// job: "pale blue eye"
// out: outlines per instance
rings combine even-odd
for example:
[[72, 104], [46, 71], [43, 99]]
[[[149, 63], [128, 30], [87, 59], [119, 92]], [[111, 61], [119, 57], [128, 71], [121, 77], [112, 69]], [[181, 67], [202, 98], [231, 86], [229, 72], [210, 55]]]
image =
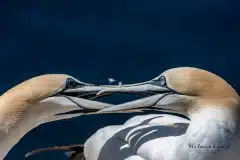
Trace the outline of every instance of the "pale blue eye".
[[166, 78], [163, 76], [162, 76], [159, 78], [159, 82], [161, 86], [166, 86]]
[[74, 88], [78, 85], [77, 84], [73, 79], [69, 78], [68, 78], [66, 82], [66, 88]]

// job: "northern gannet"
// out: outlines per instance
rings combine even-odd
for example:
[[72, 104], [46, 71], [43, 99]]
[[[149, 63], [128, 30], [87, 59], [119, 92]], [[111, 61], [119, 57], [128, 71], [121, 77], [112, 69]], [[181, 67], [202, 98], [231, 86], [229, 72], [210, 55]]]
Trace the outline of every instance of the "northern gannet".
[[2, 159], [6, 156], [8, 152], [26, 133], [35, 127], [41, 124], [48, 122], [62, 119], [71, 118], [86, 113], [90, 113], [106, 107], [110, 107], [111, 105], [105, 103], [97, 102], [85, 99], [83, 98], [97, 98], [96, 93], [104, 87], [94, 85], [82, 82], [71, 76], [62, 74], [48, 74], [36, 77], [35, 77], [20, 84], [9, 90], [0, 97], [0, 159]]
[[[108, 126], [100, 129], [87, 140], [83, 146], [80, 145], [76, 148], [70, 146], [65, 148], [79, 153], [71, 158], [75, 160], [80, 160], [84, 159], [89, 160], [224, 160], [229, 159], [234, 160], [238, 160], [240, 156], [239, 125], [240, 106], [239, 105], [240, 99], [236, 91], [224, 80], [218, 76], [205, 70], [188, 67], [181, 67], [168, 70], [164, 72], [159, 76], [149, 81], [141, 83], [112, 88], [107, 88], [100, 91], [97, 95], [115, 93], [119, 92], [124, 93], [145, 93], [148, 97], [121, 104], [105, 109], [100, 110], [99, 113], [114, 112], [132, 109], [138, 109], [143, 110], [149, 108], [154, 110], [165, 109], [165, 111], [172, 111], [179, 112], [179, 116], [165, 113], [136, 116], [130, 119], [122, 125]], [[180, 114], [187, 115], [185, 119]]]

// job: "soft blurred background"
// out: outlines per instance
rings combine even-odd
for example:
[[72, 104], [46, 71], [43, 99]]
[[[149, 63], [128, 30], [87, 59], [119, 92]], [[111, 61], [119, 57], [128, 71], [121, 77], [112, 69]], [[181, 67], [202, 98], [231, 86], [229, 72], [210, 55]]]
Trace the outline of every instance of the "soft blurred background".
[[[218, 74], [224, 78], [240, 92], [239, 56], [240, 48], [240, 19], [239, 1], [227, 0], [125, 0], [118, 1], [104, 0], [78, 0], [38, 1], [34, 0], [28, 1], [2, 1], [0, 4], [0, 66], [1, 70], [0, 89], [2, 93], [20, 82], [37, 75], [49, 73], [66, 73], [75, 77], [82, 81], [92, 83], [108, 83], [107, 78], [112, 77], [127, 83], [144, 81], [155, 77], [168, 68], [183, 66], [190, 66], [203, 68]], [[119, 115], [85, 116], [68, 120], [42, 125], [29, 133], [11, 150], [6, 159], [11, 160], [21, 160], [26, 152], [38, 148], [58, 145], [82, 143], [99, 128], [111, 124], [120, 124], [133, 115], [130, 114]], [[47, 159], [51, 160], [58, 159], [66, 159], [65, 155], [61, 153], [50, 153], [32, 157], [33, 160]], [[119, 103], [128, 99], [128, 97], [116, 98], [113, 103]]]

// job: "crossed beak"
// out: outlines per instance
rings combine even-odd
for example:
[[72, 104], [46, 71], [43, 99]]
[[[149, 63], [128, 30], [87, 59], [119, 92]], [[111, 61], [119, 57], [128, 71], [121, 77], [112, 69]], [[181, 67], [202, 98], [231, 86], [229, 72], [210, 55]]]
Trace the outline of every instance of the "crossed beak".
[[144, 98], [129, 102], [128, 102], [111, 107], [100, 110], [98, 113], [115, 112], [121, 111], [141, 109], [152, 107], [156, 105], [161, 99], [167, 95], [174, 93], [175, 92], [167, 87], [163, 87], [161, 86], [153, 80], [145, 82], [134, 84], [118, 86], [116, 87], [112, 87], [103, 89], [96, 94], [99, 96], [107, 94], [121, 93], [140, 94], [147, 96]]
[[[96, 101], [95, 100], [103, 97], [109, 95], [111, 95], [118, 92], [119, 86], [113, 85], [99, 85], [89, 84], [81, 82], [77, 85], [73, 87], [70, 89], [66, 89], [55, 95], [52, 96], [55, 97], [61, 97], [70, 101], [76, 105], [79, 106], [73, 110], [56, 114], [56, 115], [85, 114], [97, 114], [97, 111], [103, 109], [112, 107], [116, 105], [114, 105], [102, 102]], [[124, 113], [129, 112], [139, 112], [139, 110], [131, 110], [127, 111], [123, 111]], [[113, 113], [122, 113], [122, 111], [117, 111]], [[130, 93], [136, 93], [138, 92], [128, 92]], [[125, 93], [127, 93], [128, 91], [127, 89]], [[62, 102], [57, 102], [60, 103]]]
[[[135, 84], [119, 85], [101, 85], [85, 84], [81, 84], [73, 88], [65, 90], [61, 92], [61, 95], [68, 96], [72, 97], [76, 99], [75, 102], [84, 109], [85, 112], [91, 112], [95, 111], [98, 113], [114, 112], [115, 113], [121, 112], [138, 111], [142, 109], [151, 107], [155, 105], [165, 96], [172, 93], [175, 92], [167, 87], [163, 87], [159, 85], [156, 81], [152, 80], [144, 82]], [[116, 94], [114, 93], [133, 94], [143, 95], [146, 97], [140, 99], [125, 103], [117, 105], [113, 105], [105, 103], [94, 101], [93, 100], [109, 95]]]
[[[65, 100], [58, 100], [59, 102], [57, 103], [63, 103], [67, 100], [69, 103], [71, 100], [71, 103], [78, 107], [74, 107], [74, 110], [69, 107], [68, 108], [69, 111], [56, 114], [57, 115], [86, 114], [93, 114], [100, 110], [101, 109], [112, 107], [114, 105], [110, 104], [96, 101], [93, 101], [97, 99], [107, 95], [108, 94], [97, 95], [97, 93], [106, 88], [110, 88], [114, 86], [101, 86], [92, 84], [84, 83], [79, 81], [79, 83], [73, 87], [69, 88], [70, 89], [65, 89], [62, 91], [52, 96], [53, 97], [59, 97]], [[65, 106], [65, 104], [62, 105]]]
[[117, 86], [113, 87], [108, 87], [104, 89], [103, 89], [96, 94], [99, 96], [106, 94], [122, 93], [139, 94], [145, 95], [148, 96], [153, 95], [164, 92], [167, 92], [168, 90], [167, 88], [159, 86], [154, 84], [154, 81], [148, 81], [146, 82], [133, 84]]

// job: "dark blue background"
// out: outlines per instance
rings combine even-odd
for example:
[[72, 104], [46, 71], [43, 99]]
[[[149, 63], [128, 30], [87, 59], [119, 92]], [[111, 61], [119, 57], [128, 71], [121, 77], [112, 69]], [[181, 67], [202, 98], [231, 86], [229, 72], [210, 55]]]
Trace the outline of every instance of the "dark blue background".
[[[156, 76], [166, 69], [181, 66], [191, 66], [203, 68], [219, 74], [240, 91], [239, 57], [240, 49], [240, 17], [239, 2], [227, 0], [176, 0], [124, 0], [118, 1], [80, 0], [68, 1], [64, 0], [52, 1], [0, 1], [0, 66], [1, 70], [0, 89], [3, 92], [24, 80], [44, 73], [66, 73], [86, 82], [93, 83], [107, 83], [107, 77], [114, 77], [126, 83], [148, 80]], [[133, 115], [128, 114], [124, 115], [107, 115], [83, 117], [43, 125], [27, 134], [22, 141], [13, 148], [6, 159], [13, 160], [23, 158], [24, 153], [36, 148], [67, 144], [81, 143], [99, 128], [108, 124], [122, 123]], [[34, 157], [32, 159], [61, 159], [65, 157], [61, 154], [46, 154]]]

